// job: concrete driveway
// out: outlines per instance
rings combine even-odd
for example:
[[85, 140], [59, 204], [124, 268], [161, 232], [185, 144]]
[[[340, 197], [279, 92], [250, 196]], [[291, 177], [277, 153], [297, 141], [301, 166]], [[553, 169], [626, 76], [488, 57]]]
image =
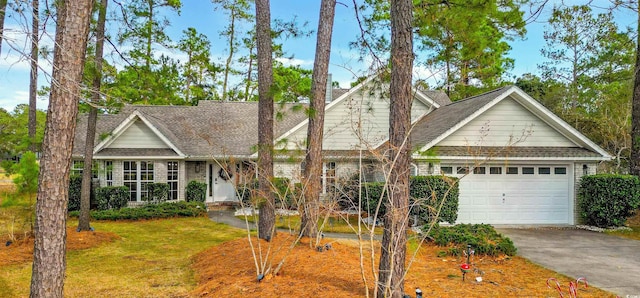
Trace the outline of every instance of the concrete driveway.
[[[519, 255], [544, 267], [574, 278], [585, 277], [589, 284], [614, 293], [623, 297], [640, 297], [640, 241], [632, 240], [608, 235], [601, 233], [569, 228], [561, 229], [514, 229], [497, 227], [498, 231], [511, 239], [515, 243]], [[543, 282], [540, 286], [546, 286]]]

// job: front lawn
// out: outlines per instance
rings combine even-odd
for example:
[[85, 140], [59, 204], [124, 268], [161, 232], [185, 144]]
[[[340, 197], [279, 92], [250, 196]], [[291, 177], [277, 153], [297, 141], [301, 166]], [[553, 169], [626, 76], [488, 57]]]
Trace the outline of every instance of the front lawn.
[[[204, 216], [196, 218], [176, 218], [165, 220], [154, 220], [131, 222], [115, 222], [95, 221], [90, 224], [98, 231], [107, 231], [117, 234], [121, 238], [91, 249], [71, 251], [67, 253], [67, 265], [65, 285], [65, 297], [184, 297], [197, 285], [190, 265], [192, 256], [208, 248], [247, 235], [244, 231], [213, 222]], [[0, 297], [27, 297], [29, 293], [29, 286], [31, 271], [31, 261], [15, 265], [0, 266]], [[69, 227], [77, 227], [77, 220], [69, 221]]]
[[[196, 296], [219, 297], [275, 297], [295, 297], [321, 294], [333, 297], [362, 297], [364, 293], [360, 271], [359, 245], [353, 240], [338, 240], [325, 238], [322, 244], [331, 243], [334, 247], [322, 253], [306, 244], [298, 245], [291, 251], [286, 248], [296, 236], [285, 233], [278, 233], [274, 254], [287, 254], [288, 258], [280, 274], [260, 283], [256, 282], [255, 267], [246, 237], [246, 231], [215, 223], [204, 217], [137, 221], [96, 221], [91, 224], [99, 232], [109, 232], [118, 236], [95, 247], [68, 251], [65, 287], [65, 297], [185, 297]], [[557, 278], [566, 289], [569, 279], [518, 257], [494, 256], [477, 256], [472, 259], [472, 266], [482, 271], [483, 282], [476, 282], [477, 273], [470, 273], [463, 282], [459, 267], [463, 260], [462, 256], [446, 256], [440, 252], [446, 249], [425, 243], [418, 253], [407, 278], [407, 291], [412, 293], [418, 286], [430, 297], [504, 297], [508, 296], [557, 297], [555, 290], [546, 288], [546, 280], [550, 277]], [[0, 297], [28, 297], [32, 262], [24, 261], [18, 264], [0, 266]], [[580, 297], [609, 297], [613, 295], [592, 287], [585, 289], [580, 287]], [[371, 254], [369, 243], [363, 243], [366, 275], [370, 286], [373, 266], [367, 260]], [[82, 236], [72, 230], [78, 223], [74, 220], [69, 222], [69, 237]], [[410, 252], [419, 246], [411, 242]], [[269, 246], [263, 242], [263, 249]], [[380, 247], [376, 248], [376, 257]]]
[[[345, 233], [354, 234], [358, 227], [358, 215], [346, 215], [344, 216], [331, 216], [326, 218], [322, 217], [318, 220], [318, 226], [321, 231], [329, 233]], [[282, 229], [294, 231], [300, 231], [300, 216], [294, 215], [290, 216], [276, 215], [276, 226], [278, 229]], [[246, 219], [251, 223], [257, 222], [257, 217], [251, 216], [247, 216]], [[375, 229], [375, 234], [382, 235], [382, 229]], [[362, 229], [365, 234], [368, 233], [363, 223]], [[235, 216], [241, 220], [245, 220], [244, 216]]]

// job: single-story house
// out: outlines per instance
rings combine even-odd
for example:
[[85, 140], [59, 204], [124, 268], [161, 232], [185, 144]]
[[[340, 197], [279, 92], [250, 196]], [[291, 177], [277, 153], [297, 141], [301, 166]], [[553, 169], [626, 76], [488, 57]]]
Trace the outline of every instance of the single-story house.
[[[612, 158], [608, 153], [517, 87], [507, 86], [484, 94], [453, 102], [442, 92], [415, 89], [411, 117], [413, 124], [411, 139], [413, 151], [412, 175], [447, 175], [461, 177], [458, 223], [518, 224], [576, 224], [576, 185], [582, 175], [595, 173], [598, 163]], [[165, 182], [170, 184], [170, 200], [184, 200], [186, 183], [193, 180], [207, 183], [207, 202], [218, 203], [237, 201], [235, 186], [241, 182], [238, 174], [251, 167], [256, 158], [258, 102], [235, 102], [202, 101], [196, 106], [125, 106], [119, 114], [99, 115], [94, 150], [94, 159], [99, 169], [96, 176], [101, 186], [122, 185], [129, 187], [131, 203], [140, 202], [146, 195], [146, 183]], [[323, 186], [327, 192], [336, 180], [351, 176], [361, 168], [367, 181], [384, 179], [384, 164], [379, 157], [388, 144], [389, 114], [388, 84], [373, 76], [350, 89], [333, 89], [328, 92], [325, 112]], [[304, 151], [308, 120], [304, 103], [276, 105], [274, 173], [278, 176], [298, 179]], [[78, 120], [72, 169], [77, 172], [81, 167], [85, 141], [86, 115]]]

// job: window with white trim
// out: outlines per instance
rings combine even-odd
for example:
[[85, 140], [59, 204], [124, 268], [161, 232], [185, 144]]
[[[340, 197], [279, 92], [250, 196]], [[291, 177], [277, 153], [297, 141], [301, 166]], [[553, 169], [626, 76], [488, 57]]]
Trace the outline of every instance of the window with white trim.
[[74, 176], [82, 176], [84, 168], [84, 161], [80, 160], [73, 160], [72, 162], [71, 175]]
[[178, 175], [179, 171], [178, 166], [178, 162], [176, 161], [168, 161], [167, 164], [167, 183], [169, 186], [168, 200], [177, 200], [178, 198]]
[[476, 174], [486, 174], [486, 168], [484, 167], [476, 167], [473, 169], [473, 173]]
[[412, 163], [410, 165], [410, 176], [418, 176], [418, 166], [416, 164]]
[[[84, 161], [82, 160], [73, 160], [72, 162], [71, 175], [74, 176], [81, 176], [83, 175], [84, 167]], [[94, 161], [92, 167], [92, 171], [93, 173], [92, 178], [97, 179], [98, 177], [98, 167], [99, 163], [96, 161]]]
[[469, 174], [470, 172], [470, 171], [469, 167], [465, 167], [459, 166], [457, 168], [457, 174]]
[[449, 166], [444, 166], [440, 168], [441, 173], [444, 174], [452, 174], [453, 172], [453, 167]]
[[113, 161], [104, 161], [105, 180], [107, 186], [113, 186]]
[[551, 174], [551, 170], [550, 167], [539, 167], [538, 170], [538, 174], [541, 175], [547, 175]]
[[147, 185], [154, 182], [154, 164], [150, 161], [123, 161], [123, 178], [124, 186], [129, 187], [130, 201], [143, 201], [148, 195]]
[[490, 167], [490, 174], [494, 175], [497, 174], [502, 174], [502, 167]]
[[323, 185], [324, 185], [323, 189], [324, 193], [332, 192], [335, 190], [336, 176], [336, 163], [334, 162], [326, 162], [324, 163], [323, 172]]

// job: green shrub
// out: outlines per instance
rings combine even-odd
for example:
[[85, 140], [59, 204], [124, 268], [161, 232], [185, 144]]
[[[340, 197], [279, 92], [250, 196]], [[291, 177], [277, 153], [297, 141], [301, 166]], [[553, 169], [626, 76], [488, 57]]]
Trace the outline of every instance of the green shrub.
[[168, 197], [169, 191], [169, 184], [165, 183], [149, 183], [151, 184], [147, 184], [148, 195], [145, 199], [146, 201], [156, 203], [161, 203], [166, 201]]
[[[410, 206], [412, 206], [411, 213], [417, 215], [423, 222], [430, 222], [435, 219], [439, 222], [445, 221], [453, 224], [457, 220], [459, 190], [457, 182], [457, 178], [440, 176], [416, 176], [410, 178]], [[378, 207], [378, 203], [384, 192], [385, 201], [387, 197], [384, 182], [373, 182], [371, 183], [364, 183], [362, 187], [362, 196], [364, 200], [362, 206], [362, 211], [373, 215]], [[386, 204], [380, 204], [378, 211], [378, 217], [384, 216], [387, 208]], [[443, 199], [445, 199], [438, 217], [436, 219], [437, 211]]]
[[251, 200], [254, 195], [255, 197], [255, 192], [258, 186], [258, 182], [257, 179], [253, 179], [243, 184], [239, 185], [236, 187], [237, 191], [237, 195], [241, 202], [243, 206], [251, 206], [253, 205]]
[[95, 197], [96, 197], [97, 209], [100, 210], [119, 209], [127, 206], [129, 198], [129, 191], [128, 187], [124, 186], [110, 186], [108, 187], [102, 187], [97, 189]]
[[187, 184], [186, 191], [186, 196], [185, 198], [187, 202], [205, 202], [206, 196], [207, 185], [204, 183], [196, 181], [191, 181]]
[[[456, 221], [458, 213], [459, 190], [457, 178], [441, 176], [416, 176], [411, 178], [410, 183], [410, 199], [413, 206], [412, 213], [418, 215], [423, 222], [432, 222], [435, 218], [439, 222], [445, 221], [452, 224]], [[442, 207], [438, 216], [437, 212], [442, 203]]]
[[[202, 202], [192, 202], [180, 201], [178, 202], [169, 202], [145, 205], [137, 208], [126, 208], [106, 210], [97, 210], [91, 211], [91, 217], [95, 220], [136, 220], [153, 219], [179, 217], [189, 217], [206, 216], [206, 208]], [[70, 216], [77, 217], [79, 212], [75, 211], [70, 213]]]
[[15, 171], [14, 165], [16, 164], [14, 161], [10, 160], [3, 160], [1, 161], [0, 162], [0, 166], [5, 172], [5, 176], [8, 177], [14, 174], [14, 169]]
[[298, 198], [302, 195], [300, 192], [301, 189], [297, 189], [294, 184], [291, 183], [290, 179], [281, 177], [274, 177], [273, 184], [275, 193], [276, 201], [276, 205], [284, 209], [297, 209], [297, 202]]
[[586, 224], [601, 227], [623, 226], [628, 217], [630, 217], [640, 204], [640, 181], [637, 176], [625, 175], [600, 174], [596, 175], [582, 176], [578, 191], [578, 203], [581, 216]]
[[19, 175], [12, 180], [16, 186], [19, 193], [28, 193], [33, 194], [37, 192], [38, 185], [39, 165], [37, 164], [35, 152], [27, 151], [22, 156], [19, 162], [13, 166], [15, 168], [15, 172]]
[[[273, 181], [274, 193], [276, 200], [276, 205], [281, 208], [288, 209], [293, 209], [297, 208], [297, 201], [301, 196], [301, 183], [292, 184], [289, 178], [279, 177], [275, 177]], [[238, 195], [242, 201], [243, 205], [248, 206], [256, 206], [257, 204], [254, 197], [258, 188], [258, 183], [257, 179], [251, 179], [253, 180], [237, 187]]]
[[357, 208], [358, 205], [355, 199], [359, 197], [359, 184], [360, 186], [359, 174], [355, 174], [350, 177], [346, 179], [339, 179], [336, 185], [337, 196], [336, 197], [338, 207], [342, 210], [353, 208]]
[[[485, 224], [460, 224], [449, 227], [442, 227], [436, 224], [431, 231], [431, 235], [436, 245], [448, 248], [445, 254], [456, 256], [461, 256], [469, 244], [471, 247], [477, 255], [489, 255], [493, 256], [503, 254], [511, 256], [515, 255], [517, 250], [512, 241], [508, 238], [498, 233], [491, 225]], [[425, 225], [422, 230], [427, 230], [429, 226]]]
[[78, 175], [71, 175], [69, 182], [69, 190], [68, 211], [80, 210], [81, 193], [82, 177]]

